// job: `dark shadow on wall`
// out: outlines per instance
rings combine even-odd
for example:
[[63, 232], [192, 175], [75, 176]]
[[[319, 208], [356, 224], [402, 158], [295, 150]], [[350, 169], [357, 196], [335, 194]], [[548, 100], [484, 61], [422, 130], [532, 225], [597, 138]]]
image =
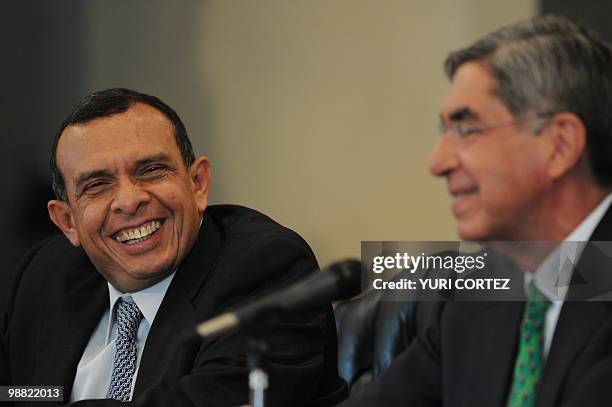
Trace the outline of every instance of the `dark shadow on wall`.
[[54, 132], [63, 115], [83, 91], [82, 55], [84, 47], [82, 35], [83, 6], [81, 2], [67, 1], [44, 1], [24, 0], [4, 3], [0, 31], [3, 40], [2, 77], [3, 89], [1, 103], [3, 113], [0, 125], [2, 129], [0, 171], [3, 176], [2, 198], [0, 202], [0, 225], [3, 231], [0, 241], [0, 260], [3, 265], [0, 275], [0, 304], [5, 305], [8, 283], [21, 257], [32, 244], [56, 230], [47, 217], [46, 202], [51, 195], [48, 166], [48, 152]]

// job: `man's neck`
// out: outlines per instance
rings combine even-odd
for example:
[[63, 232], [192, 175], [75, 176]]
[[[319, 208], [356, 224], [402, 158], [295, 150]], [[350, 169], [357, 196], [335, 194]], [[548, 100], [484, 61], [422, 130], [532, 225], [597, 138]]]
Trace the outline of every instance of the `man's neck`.
[[542, 217], [547, 220], [540, 230], [534, 230], [534, 238], [529, 240], [564, 241], [576, 228], [582, 222], [591, 214], [612, 191], [610, 188], [604, 188], [583, 186], [579, 186], [572, 190], [565, 190], [561, 191], [552, 198], [548, 204], [546, 212]]
[[518, 239], [507, 242], [491, 242], [490, 246], [501, 253], [509, 256], [524, 270], [535, 271], [552, 251], [558, 247], [559, 243], [566, 239], [592, 213], [612, 191], [611, 189], [593, 188], [582, 186], [579, 190], [551, 195], [555, 198], [550, 199], [544, 210], [528, 225], [529, 229], [517, 235]]

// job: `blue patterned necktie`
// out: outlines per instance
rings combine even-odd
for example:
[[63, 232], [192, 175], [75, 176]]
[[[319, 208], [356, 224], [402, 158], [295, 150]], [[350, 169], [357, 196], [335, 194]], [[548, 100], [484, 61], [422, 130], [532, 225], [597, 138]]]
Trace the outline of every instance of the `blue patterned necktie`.
[[133, 302], [129, 302], [119, 299], [116, 305], [116, 312], [115, 316], [118, 330], [116, 341], [116, 351], [113, 364], [113, 370], [109, 387], [107, 394], [107, 398], [122, 401], [130, 401], [130, 396], [133, 376], [136, 369], [137, 355], [136, 338], [140, 322], [143, 316], [137, 305]]

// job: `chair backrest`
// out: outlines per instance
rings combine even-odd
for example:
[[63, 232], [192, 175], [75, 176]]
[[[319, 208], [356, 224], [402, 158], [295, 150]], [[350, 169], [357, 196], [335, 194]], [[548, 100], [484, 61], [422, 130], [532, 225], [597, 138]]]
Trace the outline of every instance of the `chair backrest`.
[[[335, 308], [336, 323], [338, 335], [338, 367], [340, 376], [348, 383], [351, 394], [358, 393], [363, 385], [379, 375], [381, 371], [388, 367], [392, 360], [410, 344], [416, 334], [416, 304], [413, 293], [404, 290], [388, 292], [371, 290], [356, 298], [338, 303]], [[394, 276], [393, 281], [405, 277], [403, 271]]]

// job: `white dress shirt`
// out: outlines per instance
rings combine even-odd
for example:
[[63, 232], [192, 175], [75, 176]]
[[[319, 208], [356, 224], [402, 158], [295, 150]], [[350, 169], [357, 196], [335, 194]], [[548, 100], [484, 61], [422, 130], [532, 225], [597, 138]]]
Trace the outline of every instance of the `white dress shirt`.
[[130, 401], [132, 397], [142, 354], [150, 328], [155, 318], [156, 314], [175, 273], [175, 271], [161, 281], [153, 286], [134, 293], [122, 293], [108, 282], [109, 296], [110, 302], [98, 325], [91, 336], [78, 365], [70, 398], [71, 402], [86, 399], [105, 399], [110, 384], [116, 347], [117, 327], [116, 321], [111, 317], [114, 306], [118, 299], [122, 298], [126, 301], [135, 303], [143, 314], [143, 318], [140, 323], [136, 340], [136, 345], [138, 351], [136, 369], [133, 376]]
[[[563, 243], [546, 258], [534, 273], [525, 273], [525, 288], [535, 278], [535, 285], [552, 303], [547, 311], [544, 332], [544, 358], [548, 355], [558, 320], [569, 286], [573, 269], [571, 265], [577, 264], [583, 249], [612, 202], [612, 194], [610, 194], [566, 237]], [[558, 281], [564, 282], [558, 285]]]

